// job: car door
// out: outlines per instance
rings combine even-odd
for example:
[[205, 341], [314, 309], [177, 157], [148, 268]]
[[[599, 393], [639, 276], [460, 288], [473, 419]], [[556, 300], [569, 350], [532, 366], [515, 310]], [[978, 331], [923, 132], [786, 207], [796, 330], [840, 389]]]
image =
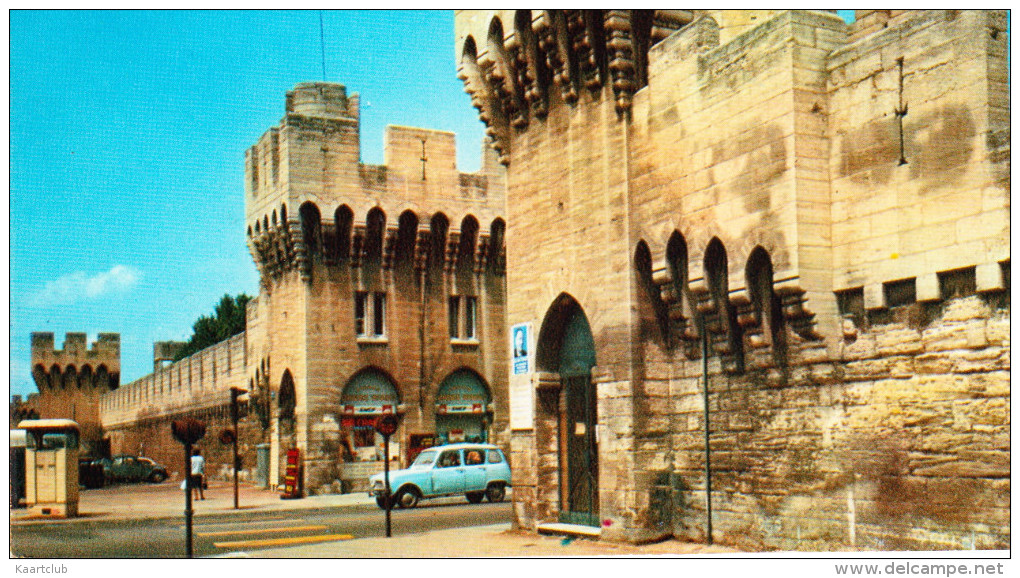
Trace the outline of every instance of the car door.
[[120, 481], [124, 479], [126, 474], [125, 463], [125, 456], [117, 456], [112, 460], [111, 467], [111, 472], [113, 479]]
[[460, 450], [446, 450], [439, 455], [432, 472], [434, 493], [438, 495], [445, 494], [460, 493], [464, 491], [465, 483], [465, 469], [461, 462]]
[[132, 455], [124, 458], [124, 478], [131, 481], [137, 481], [140, 477], [140, 472], [141, 466], [138, 459]]
[[485, 449], [464, 449], [465, 488], [465, 492], [478, 491], [485, 490], [487, 483], [487, 478], [485, 462]]

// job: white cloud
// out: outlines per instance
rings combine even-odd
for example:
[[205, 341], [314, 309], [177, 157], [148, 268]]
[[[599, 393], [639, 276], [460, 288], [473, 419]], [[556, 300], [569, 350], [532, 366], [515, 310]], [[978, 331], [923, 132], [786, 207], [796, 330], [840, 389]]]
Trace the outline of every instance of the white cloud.
[[39, 305], [55, 305], [68, 304], [83, 300], [95, 299], [106, 295], [125, 292], [131, 289], [137, 282], [141, 275], [136, 269], [123, 265], [116, 265], [108, 271], [99, 273], [90, 277], [84, 272], [78, 271], [48, 282], [34, 300]]

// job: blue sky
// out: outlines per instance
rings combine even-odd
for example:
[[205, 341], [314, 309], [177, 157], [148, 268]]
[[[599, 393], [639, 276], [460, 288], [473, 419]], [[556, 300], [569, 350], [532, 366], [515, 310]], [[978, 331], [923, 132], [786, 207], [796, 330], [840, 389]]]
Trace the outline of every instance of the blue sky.
[[243, 152], [283, 116], [284, 94], [297, 83], [323, 79], [320, 13], [325, 34], [326, 78], [362, 95], [362, 161], [381, 164], [383, 128], [388, 123], [454, 131], [457, 135], [459, 167], [465, 171], [478, 170], [483, 129], [455, 73], [452, 12], [311, 11], [219, 11], [10, 12], [10, 344], [11, 394], [26, 395], [36, 390], [30, 376], [30, 332], [53, 331], [59, 349], [65, 332], [87, 331], [91, 343], [99, 331], [121, 333], [122, 383], [150, 373], [153, 341], [188, 338], [195, 318], [210, 311], [223, 293], [257, 293], [257, 274], [245, 245], [243, 211]]
[[[24, 395], [36, 391], [30, 376], [30, 332], [51, 331], [60, 349], [65, 331], [85, 331], [92, 342], [99, 331], [121, 333], [122, 383], [151, 372], [153, 341], [188, 338], [195, 318], [210, 311], [223, 293], [257, 293], [257, 274], [244, 242], [243, 152], [284, 115], [284, 94], [298, 82], [323, 80], [319, 10], [294, 12], [10, 12], [10, 340], [11, 394]], [[362, 97], [362, 162], [382, 164], [382, 131], [387, 123], [455, 131], [461, 171], [475, 171], [479, 165], [483, 128], [455, 72], [452, 12], [324, 12], [326, 80], [342, 83]]]

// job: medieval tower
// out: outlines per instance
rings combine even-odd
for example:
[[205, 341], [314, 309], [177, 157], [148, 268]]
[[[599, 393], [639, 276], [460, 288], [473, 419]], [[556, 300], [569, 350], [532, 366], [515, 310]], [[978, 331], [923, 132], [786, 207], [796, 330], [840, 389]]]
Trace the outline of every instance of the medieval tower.
[[32, 375], [40, 394], [29, 397], [27, 406], [42, 419], [63, 418], [72, 419], [79, 423], [84, 453], [101, 452], [102, 429], [99, 412], [101, 398], [105, 394], [118, 389], [120, 376], [120, 335], [113, 333], [100, 333], [96, 342], [89, 348], [86, 333], [67, 333], [61, 350], [54, 349], [54, 334], [47, 332], [37, 332], [31, 334], [31, 353]]
[[520, 526], [540, 529], [551, 521], [579, 525], [610, 539], [711, 538], [761, 547], [1009, 547], [1009, 119], [1006, 16], [1002, 11], [860, 11], [853, 26], [828, 11], [504, 10], [456, 13], [456, 56], [460, 76], [507, 169], [508, 327], [534, 327], [534, 361], [515, 366], [510, 385], [515, 515]]
[[304, 83], [287, 94], [285, 118], [247, 152], [245, 200], [248, 244], [261, 278], [261, 292], [249, 307], [247, 339], [250, 392], [267, 403], [267, 438], [273, 446], [273, 472], [278, 472], [282, 452], [294, 447], [303, 452], [307, 484], [312, 487], [340, 478], [344, 487], [359, 487], [371, 472], [381, 471], [381, 440], [371, 428], [376, 416], [394, 412], [403, 418], [391, 455], [404, 461], [420, 444], [467, 439], [505, 441], [507, 352], [505, 333], [504, 172], [490, 149], [478, 174], [464, 174], [456, 169], [453, 133], [395, 126], [386, 129], [383, 167], [360, 163], [359, 99], [337, 83]]

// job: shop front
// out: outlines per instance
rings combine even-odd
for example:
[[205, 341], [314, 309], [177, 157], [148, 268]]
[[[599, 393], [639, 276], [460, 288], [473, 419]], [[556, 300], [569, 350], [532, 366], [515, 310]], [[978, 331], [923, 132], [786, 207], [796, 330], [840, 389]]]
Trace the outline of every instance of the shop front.
[[478, 442], [487, 442], [489, 438], [488, 430], [491, 419], [489, 404], [491, 399], [488, 388], [482, 379], [473, 371], [466, 369], [461, 369], [451, 373], [441, 384], [436, 395], [436, 433], [439, 443]]
[[[386, 374], [376, 369], [369, 369], [358, 373], [348, 382], [342, 393], [340, 407], [340, 428], [341, 442], [344, 447], [344, 462], [341, 469], [341, 477], [354, 489], [367, 488], [367, 477], [383, 469], [384, 439], [374, 428], [376, 419], [381, 415], [398, 413], [399, 397], [395, 385]], [[389, 452], [392, 460], [399, 460], [399, 436], [391, 436]]]

